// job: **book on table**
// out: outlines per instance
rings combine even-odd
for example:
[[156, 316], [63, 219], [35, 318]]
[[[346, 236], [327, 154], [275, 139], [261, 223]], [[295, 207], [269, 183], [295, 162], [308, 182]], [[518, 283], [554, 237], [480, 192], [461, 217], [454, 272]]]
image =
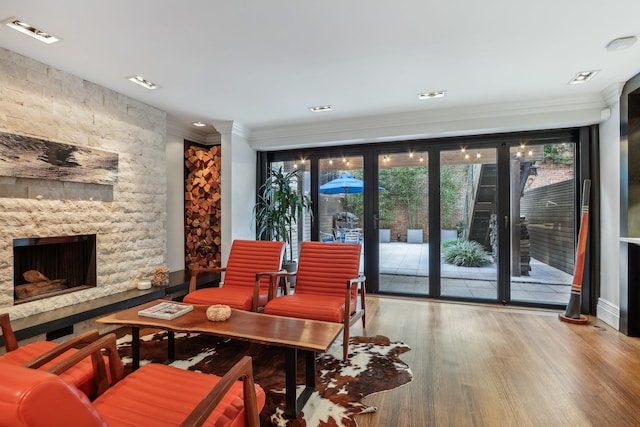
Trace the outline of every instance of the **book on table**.
[[181, 304], [169, 302], [162, 302], [137, 312], [139, 316], [143, 316], [169, 320], [176, 318], [193, 310], [193, 305]]

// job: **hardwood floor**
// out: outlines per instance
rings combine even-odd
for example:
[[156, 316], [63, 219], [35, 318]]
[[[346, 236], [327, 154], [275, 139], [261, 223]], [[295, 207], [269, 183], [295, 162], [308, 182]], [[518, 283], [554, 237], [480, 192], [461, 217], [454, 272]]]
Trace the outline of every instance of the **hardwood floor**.
[[[413, 348], [402, 356], [414, 373], [414, 382], [397, 389], [370, 396], [364, 401], [378, 407], [378, 413], [357, 416], [359, 427], [380, 426], [442, 427], [454, 426], [640, 426], [640, 339], [627, 337], [594, 318], [590, 318], [589, 325], [574, 325], [562, 322], [557, 317], [558, 312], [482, 305], [368, 296], [366, 335], [383, 334], [394, 340], [402, 340]], [[353, 326], [353, 335], [363, 334], [361, 323]], [[331, 350], [340, 353], [340, 343], [335, 343]]]

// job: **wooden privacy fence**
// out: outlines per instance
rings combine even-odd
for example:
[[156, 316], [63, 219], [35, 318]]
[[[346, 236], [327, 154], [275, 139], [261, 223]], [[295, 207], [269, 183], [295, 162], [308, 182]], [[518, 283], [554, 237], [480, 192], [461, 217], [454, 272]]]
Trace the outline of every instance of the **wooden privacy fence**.
[[539, 261], [556, 268], [569, 274], [573, 274], [575, 251], [575, 209], [574, 180], [568, 180], [526, 191], [521, 201], [521, 216], [526, 217], [529, 232], [531, 257]]

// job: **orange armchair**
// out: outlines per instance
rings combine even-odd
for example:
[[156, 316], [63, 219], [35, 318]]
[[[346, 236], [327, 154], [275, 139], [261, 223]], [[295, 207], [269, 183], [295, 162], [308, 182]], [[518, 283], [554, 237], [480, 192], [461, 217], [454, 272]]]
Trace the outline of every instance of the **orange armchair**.
[[[193, 270], [190, 281], [189, 292], [183, 299], [185, 303], [206, 305], [225, 304], [235, 309], [250, 311], [257, 311], [259, 307], [263, 307], [274, 295], [276, 274], [281, 268], [284, 251], [284, 242], [247, 240], [235, 240], [232, 245], [226, 268], [202, 268]], [[207, 288], [196, 290], [196, 280], [199, 273], [225, 272], [223, 286], [216, 288]]]
[[[223, 378], [159, 364], [148, 364], [124, 378], [121, 369], [110, 369], [115, 384], [92, 402], [84, 395], [57, 376], [45, 371], [28, 369], [17, 365], [0, 364], [0, 376], [3, 380], [0, 384], [0, 425], [32, 427], [105, 427], [126, 427], [201, 426], [259, 426], [259, 411], [265, 403], [264, 391], [254, 384], [250, 357], [243, 357]], [[119, 366], [114, 361], [118, 358], [114, 333], [110, 334], [82, 349], [77, 355], [54, 367], [49, 371], [59, 373], [67, 369], [80, 357], [86, 357], [89, 353], [96, 366], [96, 374], [104, 379], [106, 372], [102, 351], [106, 351], [112, 366]]]
[[359, 277], [359, 267], [361, 244], [327, 243], [306, 241], [302, 244], [296, 273], [283, 274], [283, 276], [296, 276], [295, 294], [278, 297], [269, 301], [265, 307], [265, 313], [275, 315], [340, 323], [344, 324], [343, 341], [343, 355], [345, 362], [348, 357], [349, 328], [361, 317], [364, 328], [366, 324], [365, 299], [366, 294], [364, 277]]
[[[5, 363], [24, 366], [28, 368], [45, 370], [77, 353], [77, 347], [85, 345], [95, 341], [99, 338], [98, 330], [92, 330], [59, 344], [49, 341], [39, 341], [19, 347], [7, 313], [2, 313], [0, 317], [0, 326], [4, 339], [6, 353], [0, 357], [0, 363]], [[93, 366], [89, 358], [85, 358], [61, 375], [63, 379], [83, 392], [88, 396], [94, 396], [98, 391], [98, 385], [93, 373]]]

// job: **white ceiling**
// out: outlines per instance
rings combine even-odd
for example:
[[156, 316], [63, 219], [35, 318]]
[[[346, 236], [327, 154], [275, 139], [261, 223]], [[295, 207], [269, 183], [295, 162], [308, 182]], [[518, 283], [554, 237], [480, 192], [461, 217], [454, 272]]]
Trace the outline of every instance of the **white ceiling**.
[[[374, 116], [425, 113], [472, 106], [551, 101], [601, 97], [604, 91], [640, 72], [640, 42], [625, 51], [608, 52], [604, 46], [614, 38], [640, 34], [640, 1], [636, 0], [490, 0], [482, 2], [470, 0], [326, 0], [317, 2], [294, 0], [182, 0], [118, 0], [98, 1], [76, 0], [4, 0], [0, 2], [0, 20], [14, 16], [64, 40], [48, 46], [1, 25], [0, 46], [68, 72], [168, 112], [171, 122], [186, 127], [198, 120], [209, 124], [219, 120], [233, 120], [252, 132]], [[590, 83], [569, 86], [568, 81], [580, 71], [601, 70]], [[139, 75], [162, 86], [152, 92], [130, 83], [125, 77]], [[445, 98], [418, 101], [418, 92], [446, 90]], [[332, 104], [332, 112], [311, 113], [307, 107]], [[198, 132], [213, 132], [209, 126]]]

